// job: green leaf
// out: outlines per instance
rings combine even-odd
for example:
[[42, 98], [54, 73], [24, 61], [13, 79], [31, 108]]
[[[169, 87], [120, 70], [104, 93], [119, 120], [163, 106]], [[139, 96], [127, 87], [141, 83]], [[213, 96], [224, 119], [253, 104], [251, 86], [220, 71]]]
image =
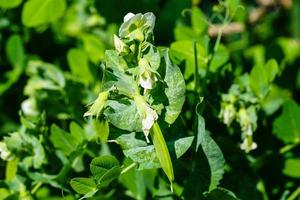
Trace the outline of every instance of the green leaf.
[[120, 181], [130, 192], [130, 194], [129, 195], [135, 199], [140, 200], [141, 200], [145, 199], [146, 195], [146, 192], [145, 179], [143, 175], [143, 171], [130, 170], [130, 171], [124, 174], [120, 177]]
[[55, 148], [60, 149], [64, 154], [68, 155], [74, 151], [77, 147], [78, 142], [77, 144], [76, 138], [72, 135], [68, 133], [56, 125], [54, 123], [51, 127], [51, 132], [50, 139], [53, 144]]
[[120, 175], [122, 170], [121, 167], [117, 166], [118, 167], [114, 167], [106, 172], [100, 179], [95, 179], [97, 180], [99, 184], [98, 185], [99, 188], [103, 188], [108, 186], [113, 180], [117, 179]]
[[[185, 79], [191, 78], [189, 77], [194, 74], [195, 69], [194, 58], [194, 53], [193, 42], [189, 40], [181, 40], [183, 41], [178, 41], [171, 44], [170, 50], [170, 54], [176, 59], [180, 62], [185, 60], [186, 62], [184, 74]], [[198, 65], [199, 69], [205, 69], [207, 64], [207, 55], [206, 51], [204, 47], [198, 43], [197, 44], [197, 57]]]
[[206, 198], [204, 199], [211, 200], [217, 200], [215, 199], [222, 200], [237, 200], [240, 198], [237, 198], [235, 194], [232, 192], [224, 188], [221, 188], [219, 187], [206, 194]]
[[276, 60], [272, 59], [271, 59], [266, 63], [265, 68], [268, 78], [268, 81], [271, 82], [275, 79], [276, 76], [279, 71], [279, 68], [277, 63]]
[[104, 92], [100, 92], [97, 98], [94, 102], [90, 107], [90, 109], [86, 112], [84, 113], [84, 117], [91, 116], [96, 116], [96, 118], [98, 118], [105, 108], [107, 104], [107, 100], [109, 95], [109, 91], [102, 91]]
[[70, 132], [73, 137], [74, 135], [75, 140], [76, 138], [77, 143], [81, 143], [86, 139], [84, 130], [80, 127], [81, 126], [76, 123], [77, 122], [72, 121], [70, 124]]
[[191, 137], [187, 137], [176, 140], [174, 144], [175, 151], [177, 159], [181, 157], [190, 147], [192, 144], [194, 137], [195, 136], [189, 136]]
[[300, 159], [298, 158], [290, 158], [285, 161], [285, 165], [283, 170], [283, 174], [284, 174], [288, 176], [295, 178], [300, 178], [300, 170], [299, 172], [300, 166]]
[[14, 8], [18, 6], [22, 3], [23, 0], [0, 0], [0, 8], [9, 9]]
[[82, 194], [84, 195], [96, 190], [97, 188], [95, 181], [91, 178], [72, 178], [70, 182], [71, 186], [77, 193]]
[[130, 149], [138, 147], [143, 147], [147, 146], [147, 143], [145, 141], [141, 140], [135, 138], [136, 133], [131, 133], [129, 134], [123, 134], [116, 139], [117, 142], [121, 147], [124, 150]]
[[252, 90], [256, 95], [262, 99], [265, 97], [269, 90], [269, 86], [268, 75], [265, 68], [261, 65], [256, 65], [256, 66], [252, 68], [250, 75], [250, 86]]
[[65, 0], [30, 0], [25, 2], [25, 4], [22, 11], [22, 24], [28, 27], [33, 27], [45, 24], [54, 22], [60, 18], [63, 14], [65, 10], [66, 6], [66, 4]]
[[262, 99], [266, 96], [270, 89], [271, 84], [270, 84], [275, 78], [279, 70], [279, 68], [277, 62], [273, 59], [271, 59], [264, 65], [259, 64], [252, 68], [250, 75], [250, 86], [252, 90], [256, 95]]
[[192, 10], [191, 21], [193, 30], [198, 34], [202, 34], [207, 29], [208, 25], [206, 18], [203, 12], [197, 7], [193, 7]]
[[[128, 190], [126, 194], [131, 197], [138, 200], [142, 200], [146, 199], [146, 188], [149, 188], [150, 190], [154, 187], [154, 183], [156, 175], [156, 170], [145, 170], [141, 171], [137, 170], [130, 170], [120, 176], [119, 181], [121, 184], [125, 186]], [[123, 164], [124, 166], [128, 166], [133, 163], [128, 159], [127, 158]]]
[[139, 164], [138, 166], [138, 170], [150, 169], [161, 168], [161, 165], [158, 159], [155, 149], [153, 145], [149, 145], [149, 146], [138, 147], [125, 150], [123, 150], [125, 156], [128, 157], [135, 162]]
[[33, 61], [29, 62], [27, 69], [26, 67], [27, 73], [31, 78], [26, 85], [23, 93], [29, 96], [36, 95], [35, 93], [40, 90], [56, 90], [60, 91], [65, 87], [66, 81], [63, 73], [57, 66], [37, 60], [38, 61]]
[[13, 35], [8, 38], [8, 39], [5, 46], [7, 58], [11, 65], [12, 65], [13, 69], [5, 73], [4, 76], [7, 80], [4, 82], [0, 82], [0, 95], [7, 91], [10, 87], [18, 81], [24, 70], [24, 66], [25, 56], [23, 44], [21, 37], [18, 35]]
[[240, 4], [240, 0], [226, 0], [226, 5], [228, 9], [231, 16], [233, 17], [236, 13], [237, 9], [239, 9]]
[[120, 129], [125, 130], [132, 132], [132, 131], [141, 132], [142, 130], [142, 121], [141, 117], [138, 113], [136, 105], [134, 101], [130, 100], [127, 101], [129, 102], [122, 102], [113, 100], [109, 100], [108, 102], [108, 106], [109, 108], [105, 110], [104, 114], [110, 122], [111, 123], [115, 126]]
[[119, 71], [124, 72], [128, 67], [126, 62], [123, 57], [118, 55], [118, 53], [114, 50], [106, 50], [105, 52], [105, 56], [106, 66], [114, 71]]
[[82, 81], [85, 83], [90, 83], [94, 81], [94, 79], [89, 67], [88, 58], [88, 57], [83, 50], [73, 48], [68, 51], [67, 56], [68, 63], [72, 73]]
[[[122, 147], [124, 155], [140, 165], [138, 165], [138, 170], [149, 169], [153, 169], [160, 168], [161, 166], [154, 147], [153, 145], [148, 145], [148, 147], [146, 141], [140, 140], [135, 138], [135, 133], [130, 133], [132, 134], [124, 134], [120, 136], [116, 139], [117, 143]], [[175, 150], [175, 152], [177, 159], [181, 157], [189, 148], [193, 142], [194, 136], [190, 136], [190, 137], [181, 138], [177, 140], [174, 142], [168, 142], [167, 145], [171, 150]]]
[[204, 123], [201, 115], [197, 113], [198, 121], [198, 128], [197, 141], [198, 143], [198, 140], [202, 147], [203, 151], [206, 156], [210, 168], [211, 174], [209, 189], [209, 191], [211, 191], [215, 189], [219, 184], [219, 183], [223, 176], [224, 172], [225, 165], [225, 161], [222, 152], [218, 146], [213, 139], [212, 139], [207, 131], [203, 131], [203, 126], [202, 124]]
[[84, 48], [84, 49], [92, 62], [98, 65], [100, 61], [101, 60], [105, 58], [105, 46], [104, 44], [99, 37], [96, 36], [91, 34], [84, 34], [82, 37]]
[[144, 58], [149, 62], [152, 69], [156, 71], [159, 68], [160, 64], [160, 54], [156, 47], [150, 43], [148, 42], [144, 42], [143, 45], [143, 58]]
[[44, 163], [46, 158], [45, 151], [40, 141], [35, 137], [31, 137], [30, 139], [28, 138], [29, 141], [33, 148], [33, 154], [34, 152], [33, 161], [33, 167], [36, 169], [40, 168], [43, 163]]
[[9, 37], [6, 44], [6, 54], [8, 59], [10, 63], [13, 67], [17, 67], [22, 68], [24, 64], [25, 59], [25, 55], [24, 50], [22, 39], [20, 36], [21, 35], [13, 35]]
[[9, 190], [5, 188], [0, 188], [0, 195], [3, 199], [7, 199], [7, 196], [8, 198], [11, 194]]
[[109, 125], [109, 124], [108, 120], [93, 120], [93, 125], [94, 129], [96, 132], [97, 136], [101, 141], [105, 143], [105, 141], [106, 143], [110, 132]]
[[266, 50], [264, 46], [262, 45], [254, 45], [256, 46], [252, 46], [244, 51], [244, 55], [247, 59], [252, 60], [255, 66], [258, 65], [263, 66], [265, 63], [265, 54], [266, 54], [265, 50]]
[[198, 150], [199, 146], [200, 146], [203, 139], [202, 136], [205, 135], [205, 120], [199, 113], [197, 116], [198, 119], [197, 124], [197, 134], [196, 149], [196, 153]]
[[113, 156], [105, 155], [107, 156], [103, 156], [95, 158], [94, 158], [90, 164], [90, 169], [94, 177], [97, 181], [98, 184], [101, 184], [101, 186], [105, 186], [109, 184], [112, 180], [118, 177], [121, 171], [120, 164], [119, 166], [119, 161]]
[[280, 37], [277, 41], [281, 48], [284, 54], [284, 59], [290, 64], [294, 63], [297, 58], [299, 58], [300, 54], [300, 43], [297, 39], [293, 38], [286, 38]]
[[164, 108], [166, 108], [165, 121], [170, 124], [174, 123], [174, 122], [180, 114], [183, 104], [185, 100], [185, 82], [180, 70], [178, 66], [171, 63], [171, 62], [169, 58], [168, 50], [164, 50], [163, 54], [165, 65], [166, 70], [164, 80], [167, 86], [165, 90], [166, 95], [168, 99], [168, 105]]
[[284, 142], [287, 143], [299, 143], [300, 141], [300, 125], [299, 121], [300, 117], [300, 109], [299, 105], [295, 102], [291, 100], [286, 101], [283, 106], [283, 111], [281, 115], [274, 121], [273, 126], [273, 131], [276, 136]]
[[283, 103], [291, 97], [291, 92], [290, 94], [289, 90], [281, 88], [275, 85], [272, 85], [270, 89], [270, 91], [266, 97], [267, 98], [264, 98], [261, 104], [263, 109], [266, 113], [267, 115], [271, 115], [277, 111], [282, 105]]
[[220, 44], [218, 47], [218, 48], [214, 54], [213, 55], [212, 59], [210, 63], [209, 70], [213, 72], [215, 72], [228, 61], [229, 57], [229, 53], [227, 49], [224, 45]]
[[120, 93], [121, 94], [123, 94], [127, 96], [131, 96], [137, 94], [139, 90], [136, 81], [132, 78], [134, 77], [130, 76], [123, 72], [118, 71], [114, 71], [113, 73], [107, 70], [105, 70], [105, 80], [103, 84], [103, 88], [104, 90], [108, 90], [112, 88], [112, 87], [116, 87]]
[[164, 138], [160, 128], [157, 122], [155, 122], [152, 127], [150, 131], [151, 136], [155, 149], [156, 154], [163, 170], [167, 176], [172, 186], [173, 179], [174, 181], [174, 176], [173, 167], [169, 152]]
[[174, 30], [175, 39], [178, 41], [183, 40], [198, 40], [198, 36], [199, 37], [192, 28], [186, 26], [181, 24], [180, 24], [176, 26]]

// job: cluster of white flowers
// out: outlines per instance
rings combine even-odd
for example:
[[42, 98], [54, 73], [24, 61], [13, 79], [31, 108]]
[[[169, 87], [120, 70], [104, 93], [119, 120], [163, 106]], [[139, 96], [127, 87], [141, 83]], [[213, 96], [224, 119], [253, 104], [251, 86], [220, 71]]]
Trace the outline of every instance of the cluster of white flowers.
[[248, 153], [249, 152], [257, 148], [257, 144], [253, 140], [253, 133], [257, 127], [257, 120], [256, 109], [255, 105], [251, 105], [246, 108], [242, 105], [245, 105], [244, 102], [251, 103], [255, 102], [252, 97], [250, 102], [241, 99], [242, 95], [239, 89], [236, 85], [233, 85], [228, 94], [223, 94], [222, 99], [221, 110], [219, 116], [222, 120], [225, 125], [230, 126], [234, 120], [240, 124], [241, 130], [241, 136], [243, 141], [241, 145], [240, 144], [241, 149]]
[[[151, 107], [142, 96], [138, 95], [135, 97], [135, 101], [137, 105], [140, 116], [142, 116], [142, 129], [148, 143], [149, 142], [150, 142], [148, 138], [150, 131], [150, 130], [155, 122], [158, 118], [157, 112], [153, 109]], [[151, 68], [151, 66], [147, 59], [143, 58], [140, 58], [138, 64], [139, 68], [138, 81], [139, 85], [144, 89], [144, 95], [146, 95], [149, 90], [153, 89], [155, 82], [158, 80], [155, 74]], [[115, 37], [115, 43], [116, 49], [120, 49], [120, 51], [125, 49], [124, 44], [119, 38]], [[124, 18], [124, 22], [128, 21], [135, 16], [133, 13], [128, 13]]]
[[257, 117], [255, 113], [254, 107], [249, 107], [248, 109], [242, 108], [241, 107], [238, 113], [238, 117], [237, 119], [240, 124], [242, 132], [243, 143], [241, 145], [241, 149], [245, 150], [247, 153], [257, 148], [257, 144], [253, 141], [253, 132], [256, 128], [257, 124], [256, 125]]

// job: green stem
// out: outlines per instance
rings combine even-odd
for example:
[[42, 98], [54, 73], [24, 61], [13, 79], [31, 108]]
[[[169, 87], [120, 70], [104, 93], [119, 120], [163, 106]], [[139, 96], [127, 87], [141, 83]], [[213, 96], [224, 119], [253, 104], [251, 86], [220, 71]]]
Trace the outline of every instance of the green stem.
[[221, 37], [223, 33], [224, 28], [227, 26], [229, 17], [229, 11], [227, 8], [226, 11], [225, 18], [223, 24], [218, 33], [217, 39], [214, 47], [214, 52], [216, 52], [219, 46], [221, 39]]
[[300, 192], [300, 186], [286, 199], [289, 200], [293, 200], [297, 198], [298, 196], [299, 198]]
[[136, 166], [136, 163], [133, 163], [131, 164], [125, 168], [121, 171], [121, 174], [123, 174], [127, 172]]
[[281, 154], [284, 154], [294, 148], [298, 146], [300, 144], [298, 143], [293, 143], [295, 144], [290, 144], [286, 145], [279, 150], [280, 155]]
[[42, 182], [38, 182], [31, 191], [32, 196], [40, 187], [43, 183]]
[[199, 76], [198, 66], [197, 51], [197, 44], [195, 40], [193, 44], [194, 52], [194, 62], [195, 66], [194, 64], [195, 70], [195, 87], [194, 89], [196, 96], [198, 92], [199, 80], [198, 76]]

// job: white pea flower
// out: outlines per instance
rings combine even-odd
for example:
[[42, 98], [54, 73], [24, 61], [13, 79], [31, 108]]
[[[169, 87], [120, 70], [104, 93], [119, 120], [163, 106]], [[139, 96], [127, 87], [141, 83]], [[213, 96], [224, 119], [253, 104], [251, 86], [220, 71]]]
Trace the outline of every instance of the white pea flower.
[[5, 143], [4, 142], [0, 142], [0, 158], [4, 160], [10, 160], [11, 154], [11, 153], [8, 149]]
[[233, 104], [229, 104], [225, 103], [227, 104], [221, 106], [224, 107], [221, 110], [219, 117], [222, 118], [223, 118], [223, 123], [227, 125], [228, 127], [231, 124], [234, 119], [236, 114], [236, 110]]
[[257, 145], [254, 141], [253, 143], [252, 137], [246, 137], [243, 142], [240, 146], [240, 148], [246, 152], [247, 153], [248, 153], [252, 150], [255, 150], [257, 147]]
[[130, 12], [131, 13], [126, 14], [124, 17], [124, 22], [128, 21], [129, 20], [136, 15], [134, 14]]
[[32, 116], [37, 116], [39, 113], [36, 107], [36, 103], [34, 99], [30, 98], [25, 100], [24, 100], [21, 105], [21, 108], [25, 115]]
[[152, 89], [154, 85], [157, 80], [157, 78], [154, 73], [149, 70], [150, 68], [150, 66], [147, 60], [143, 58], [139, 61], [140, 72], [139, 79], [139, 83], [141, 86], [142, 87], [147, 90]]
[[142, 119], [142, 129], [148, 143], [150, 142], [148, 138], [148, 136], [152, 127], [154, 123], [158, 118], [158, 116], [155, 110], [150, 107], [147, 103], [144, 96], [139, 95], [135, 95], [134, 98], [134, 100], [136, 104], [138, 112]]
[[94, 102], [88, 111], [84, 113], [84, 117], [91, 116], [96, 116], [98, 118], [105, 107], [106, 105], [107, 100], [109, 95], [109, 91], [105, 91], [100, 93], [99, 93], [98, 97]]
[[148, 144], [150, 142], [148, 138], [148, 137], [150, 130], [154, 123], [158, 118], [158, 116], [155, 110], [154, 110], [148, 106], [146, 106], [146, 119], [145, 117], [142, 121], [142, 128], [146, 138]]
[[250, 125], [250, 121], [248, 116], [247, 111], [245, 108], [240, 108], [238, 114], [238, 120], [240, 124], [242, 131], [246, 131]]
[[152, 89], [153, 87], [153, 81], [150, 74], [146, 72], [144, 74], [140, 75], [139, 79], [139, 83], [141, 86], [142, 87], [145, 89]]

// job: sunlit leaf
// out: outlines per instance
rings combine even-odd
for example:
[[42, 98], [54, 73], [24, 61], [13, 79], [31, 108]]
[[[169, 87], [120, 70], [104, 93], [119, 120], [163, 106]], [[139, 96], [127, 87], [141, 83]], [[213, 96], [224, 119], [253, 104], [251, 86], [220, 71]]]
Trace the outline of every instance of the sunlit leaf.
[[67, 155], [68, 155], [73, 151], [76, 149], [78, 142], [77, 144], [76, 138], [72, 135], [68, 133], [56, 125], [54, 123], [51, 127], [51, 132], [50, 139], [53, 144], [55, 148], [59, 149], [65, 153]]
[[283, 174], [284, 174], [288, 176], [296, 178], [300, 178], [300, 170], [299, 172], [300, 166], [300, 159], [298, 158], [290, 158], [285, 161], [285, 165], [283, 171], [282, 170]]
[[0, 7], [6, 9], [14, 8], [20, 5], [21, 4], [23, 0], [0, 0]]
[[194, 137], [195, 136], [189, 136], [191, 137], [187, 137], [176, 140], [174, 144], [175, 151], [177, 159], [181, 157], [190, 147], [192, 144]]
[[100, 185], [105, 186], [108, 184], [113, 180], [118, 177], [121, 171], [120, 164], [119, 166], [119, 161], [113, 156], [105, 155], [107, 156], [101, 156], [93, 159], [91, 163], [90, 164], [90, 169], [94, 177], [97, 181], [97, 184], [102, 184]]
[[170, 124], [174, 123], [174, 122], [180, 114], [183, 104], [185, 100], [185, 82], [182, 74], [178, 66], [171, 63], [168, 50], [165, 50], [163, 53], [165, 65], [165, 69], [166, 69], [164, 80], [166, 83], [167, 87], [165, 90], [166, 95], [168, 99], [168, 106], [164, 107], [166, 108], [165, 121]]
[[72, 188], [78, 193], [84, 195], [88, 193], [96, 190], [97, 188], [95, 181], [91, 178], [73, 178], [70, 183]]
[[29, 27], [33, 27], [49, 23], [51, 23], [59, 19], [63, 14], [66, 7], [66, 3], [65, 0], [30, 0], [25, 2], [25, 4], [22, 11], [22, 22], [25, 26]]
[[300, 109], [299, 105], [295, 102], [291, 100], [290, 100], [283, 104], [283, 111], [281, 115], [274, 121], [273, 126], [273, 131], [276, 136], [284, 142], [287, 143], [296, 143], [300, 142], [300, 125], [299, 121], [300, 117]]
[[229, 57], [229, 53], [227, 49], [224, 45], [219, 45], [218, 48], [214, 54], [210, 63], [209, 70], [213, 72], [215, 72], [228, 61]]
[[90, 83], [94, 80], [93, 76], [89, 67], [88, 57], [83, 50], [79, 49], [70, 49], [67, 54], [67, 58], [69, 66], [71, 69], [72, 74], [73, 74], [81, 80], [86, 83]]

